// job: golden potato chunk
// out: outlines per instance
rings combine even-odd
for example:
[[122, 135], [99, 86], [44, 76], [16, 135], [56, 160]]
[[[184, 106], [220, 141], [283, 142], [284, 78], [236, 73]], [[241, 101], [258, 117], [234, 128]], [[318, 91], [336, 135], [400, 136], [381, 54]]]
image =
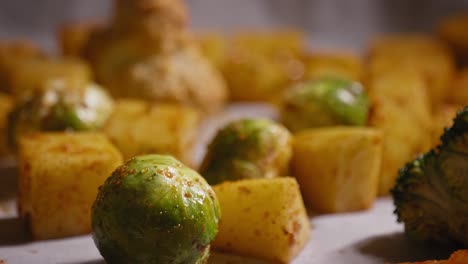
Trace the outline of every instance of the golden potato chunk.
[[449, 87], [455, 71], [454, 58], [446, 46], [441, 42], [428, 36], [420, 35], [392, 35], [376, 39], [370, 49], [370, 60], [369, 65], [371, 73], [376, 74], [385, 74], [391, 71], [403, 69], [414, 69], [422, 73], [427, 84], [426, 88], [432, 105], [436, 105], [445, 100], [449, 93]]
[[466, 65], [468, 62], [468, 31], [466, 30], [468, 27], [468, 12], [464, 12], [444, 19], [437, 27], [437, 32], [439, 37], [445, 41], [454, 51], [457, 56], [458, 61]]
[[11, 75], [16, 63], [23, 60], [28, 59], [35, 58], [39, 58], [43, 56], [41, 51], [35, 46], [31, 43], [26, 41], [14, 41], [10, 42], [0, 42], [0, 90], [8, 92], [11, 90]]
[[452, 126], [454, 119], [458, 110], [463, 110], [463, 105], [448, 104], [444, 104], [436, 108], [433, 115], [432, 130], [432, 148], [441, 143], [440, 142], [440, 137], [444, 132], [445, 128]]
[[261, 179], [243, 180], [232, 182], [225, 182], [213, 187], [219, 201], [221, 209], [221, 217], [218, 234], [212, 245], [215, 250], [220, 250], [237, 254], [265, 259], [276, 262], [287, 263], [293, 259], [302, 249], [309, 239], [310, 226], [298, 185], [295, 178], [287, 178]]
[[374, 127], [381, 129], [384, 134], [384, 142], [382, 168], [380, 175], [379, 192], [380, 195], [387, 195], [389, 190], [393, 187], [400, 167], [411, 160], [418, 154], [426, 151], [430, 148], [431, 142], [431, 114], [424, 77], [418, 70], [414, 71], [403, 69], [399, 71], [394, 70], [390, 72], [379, 74], [375, 74], [369, 81], [367, 85], [370, 99], [372, 103], [369, 119], [369, 124]]
[[379, 130], [372, 128], [348, 127], [331, 127], [303, 131], [295, 135], [293, 143], [293, 158], [291, 164], [292, 173], [299, 182], [306, 205], [310, 205], [312, 209], [326, 213], [351, 211], [367, 209], [372, 205], [377, 195], [378, 179], [382, 157], [382, 134]]
[[321, 54], [310, 54], [306, 55], [303, 59], [305, 66], [304, 74], [304, 78], [309, 79], [313, 79], [321, 77], [339, 77], [352, 80], [359, 81], [361, 80], [363, 73], [363, 63], [361, 58], [355, 55], [351, 54], [329, 53], [325, 53]]
[[300, 59], [299, 55], [303, 50], [303, 36], [296, 32], [265, 32], [261, 33], [241, 33], [232, 37], [228, 51], [227, 58], [222, 70], [230, 91], [231, 99], [237, 101], [276, 101], [278, 96], [292, 83], [302, 78], [304, 71], [304, 66]]
[[98, 30], [104, 27], [98, 23], [93, 23], [89, 22], [87, 23], [79, 23], [69, 24], [63, 25], [60, 29], [58, 36], [58, 40], [61, 51], [63, 56], [80, 57], [83, 55], [84, 49], [88, 41], [91, 34]]
[[54, 79], [58, 79], [62, 80], [70, 86], [75, 87], [85, 86], [91, 81], [92, 77], [91, 71], [87, 64], [77, 59], [28, 59], [17, 62], [12, 72], [11, 81], [11, 91], [14, 96], [21, 97], [35, 89], [41, 88], [48, 81]]
[[122, 164], [122, 158], [120, 153], [109, 141], [104, 135], [97, 133], [38, 133], [25, 135], [20, 141], [18, 158], [19, 180], [18, 210], [21, 217], [29, 219], [33, 239], [45, 239], [65, 237], [87, 233], [91, 231], [91, 219], [90, 210], [97, 194], [98, 188], [118, 165]]
[[202, 54], [210, 61], [212, 65], [219, 69], [221, 69], [226, 59], [228, 46], [228, 41], [227, 37], [220, 34], [212, 33], [201, 33], [197, 35], [197, 39], [198, 45]]
[[168, 154], [172, 155], [186, 164], [193, 167], [192, 152], [194, 142], [197, 136], [198, 129], [199, 113], [190, 107], [180, 105], [164, 104], [154, 104], [143, 101], [130, 99], [121, 99], [116, 101], [114, 111], [103, 130], [106, 134], [122, 153], [125, 159], [131, 158], [136, 155], [153, 153], [158, 154]]
[[464, 68], [458, 72], [451, 86], [450, 87], [450, 93], [448, 99], [449, 102], [457, 104], [461, 104], [465, 105], [468, 104], [468, 68]]
[[0, 94], [0, 158], [6, 156], [11, 153], [10, 152], [7, 139], [8, 128], [8, 115], [13, 105], [13, 101], [11, 97], [5, 94], [1, 93]]

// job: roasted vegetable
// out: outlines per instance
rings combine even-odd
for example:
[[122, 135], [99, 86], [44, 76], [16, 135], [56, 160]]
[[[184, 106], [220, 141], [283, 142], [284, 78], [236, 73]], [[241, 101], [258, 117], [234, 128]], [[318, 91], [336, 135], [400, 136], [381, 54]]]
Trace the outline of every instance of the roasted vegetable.
[[454, 252], [450, 255], [449, 259], [445, 260], [430, 260], [418, 262], [410, 262], [398, 263], [401, 264], [463, 264], [468, 263], [468, 249], [463, 249], [465, 250], [458, 250]]
[[7, 156], [10, 154], [10, 150], [8, 142], [7, 132], [8, 128], [8, 114], [13, 106], [13, 101], [11, 97], [7, 95], [0, 92], [0, 158]]
[[450, 86], [451, 89], [449, 93], [448, 101], [452, 103], [459, 104], [468, 104], [468, 67], [465, 67], [460, 70], [456, 75], [451, 85]]
[[395, 212], [399, 222], [404, 222], [406, 234], [411, 238], [419, 241], [458, 244], [464, 247], [468, 247], [468, 140], [468, 106], [458, 112], [452, 127], [445, 131], [441, 138], [442, 143], [436, 148], [419, 157], [400, 170], [396, 185], [392, 190], [393, 199], [396, 207]]
[[32, 131], [60, 131], [67, 130], [86, 131], [99, 129], [103, 126], [112, 112], [113, 106], [113, 101], [103, 89], [94, 84], [90, 84], [84, 87], [66, 87], [62, 80], [54, 80], [47, 83], [43, 89], [36, 90], [33, 95], [27, 97], [17, 104], [9, 115], [8, 134], [10, 146], [15, 146], [19, 136]]
[[89, 41], [84, 50], [93, 67], [97, 80], [107, 88], [114, 97], [127, 97], [160, 102], [170, 102], [193, 106], [205, 112], [215, 112], [222, 108], [227, 98], [227, 90], [221, 75], [200, 52], [194, 40], [189, 37], [186, 11], [182, 0], [117, 0], [115, 11], [110, 27], [92, 33], [89, 37]]
[[86, 22], [84, 23], [71, 23], [62, 25], [58, 34], [58, 41], [61, 51], [62, 55], [67, 56], [75, 57], [79, 57], [83, 56], [84, 48], [89, 39], [90, 36], [104, 27], [100, 24], [95, 22]]
[[214, 192], [200, 175], [170, 156], [158, 155], [147, 155], [132, 158], [123, 165], [115, 170], [101, 187], [92, 209], [93, 238], [100, 252], [108, 263], [205, 263], [209, 254], [210, 244], [217, 234], [220, 211], [218, 201]]
[[438, 37], [445, 41], [455, 53], [456, 56], [459, 63], [466, 65], [468, 64], [468, 32], [465, 30], [468, 26], [468, 14], [465, 8], [465, 11], [455, 15], [443, 19], [439, 24], [437, 28]]
[[426, 87], [432, 106], [436, 106], [444, 101], [450, 92], [449, 87], [455, 71], [454, 59], [452, 54], [446, 45], [437, 39], [431, 36], [420, 34], [397, 34], [395, 35], [386, 35], [375, 39], [370, 47], [369, 62], [368, 70], [373, 74], [379, 74], [384, 75], [389, 72], [403, 69], [416, 71], [423, 75], [427, 85]]
[[432, 141], [431, 147], [434, 147], [440, 144], [440, 135], [444, 132], [446, 128], [451, 126], [453, 122], [453, 118], [459, 110], [460, 110], [464, 107], [462, 105], [452, 104], [440, 104], [433, 112], [431, 132]]
[[298, 184], [294, 178], [286, 177], [271, 179], [253, 179], [222, 183], [213, 187], [219, 200], [222, 211], [222, 216], [219, 226], [219, 233], [213, 243], [213, 248], [232, 253], [270, 260], [274, 262], [287, 263], [293, 259], [302, 249], [308, 241], [310, 234], [310, 225], [301, 195]]
[[370, 77], [367, 84], [369, 97], [372, 104], [368, 124], [383, 131], [384, 141], [382, 168], [379, 178], [379, 195], [388, 195], [390, 189], [394, 186], [398, 170], [407, 162], [416, 156], [430, 149], [431, 144], [432, 118], [426, 87], [425, 77], [418, 70], [411, 71], [407, 69], [402, 69], [389, 72], [376, 74]]
[[304, 55], [302, 59], [304, 62], [304, 79], [313, 79], [323, 77], [338, 77], [358, 81], [360, 81], [363, 76], [363, 72], [364, 68], [362, 59], [354, 54], [338, 53], [313, 53]]
[[303, 50], [305, 41], [303, 35], [297, 32], [291, 31], [279, 31], [275, 32], [245, 32], [234, 35], [230, 40], [227, 52], [222, 69], [225, 78], [230, 92], [230, 99], [236, 101], [267, 101], [276, 103], [283, 93], [286, 88], [303, 77], [304, 71], [304, 66], [300, 59], [300, 54]]
[[377, 195], [379, 175], [382, 158], [382, 133], [377, 128], [353, 127], [329, 127], [302, 131], [294, 135], [293, 146], [293, 157], [291, 163], [291, 173], [299, 182], [305, 202], [310, 208], [322, 213], [330, 213], [361, 210], [371, 207]]
[[91, 132], [77, 133], [64, 133], [60, 132], [46, 133], [27, 134], [20, 139], [18, 151], [18, 208], [19, 216], [27, 220], [34, 239], [45, 239], [58, 238], [90, 233], [91, 229], [91, 207], [96, 196], [98, 187], [103, 183], [108, 175], [118, 166], [122, 164], [122, 157], [120, 153], [103, 134]]
[[228, 180], [236, 180], [248, 178], [269, 178], [287, 175], [287, 169], [291, 154], [291, 136], [287, 129], [280, 125], [272, 121], [265, 119], [243, 119], [231, 123], [220, 130], [210, 144], [206, 155], [201, 167], [201, 172], [210, 184], [216, 184]]
[[109, 118], [104, 127], [103, 131], [123, 154], [125, 160], [134, 156], [146, 154], [167, 154], [173, 156], [188, 166], [195, 165], [193, 158], [193, 151], [198, 132], [198, 126], [200, 119], [199, 113], [194, 109], [183, 105], [167, 104], [156, 104], [141, 100], [127, 99], [118, 99], [115, 103], [113, 114]]
[[18, 62], [25, 60], [41, 58], [43, 56], [42, 52], [33, 44], [29, 42], [25, 41], [12, 41], [8, 42], [0, 42], [0, 90], [7, 92], [12, 92], [11, 81], [12, 75], [15, 69]]
[[286, 95], [282, 106], [281, 117], [282, 122], [292, 131], [297, 131], [309, 128], [317, 127], [343, 125], [351, 125], [360, 126], [364, 125], [367, 119], [369, 104], [367, 96], [359, 83], [339, 78], [329, 77], [324, 77], [301, 84], [289, 91]]
[[16, 97], [21, 98], [25, 96], [30, 96], [35, 90], [40, 89], [49, 81], [55, 79], [59, 79], [63, 81], [67, 87], [70, 86], [84, 86], [92, 81], [92, 77], [91, 70], [87, 64], [76, 58], [70, 59], [30, 58], [17, 61], [12, 68], [10, 78], [10, 93]]

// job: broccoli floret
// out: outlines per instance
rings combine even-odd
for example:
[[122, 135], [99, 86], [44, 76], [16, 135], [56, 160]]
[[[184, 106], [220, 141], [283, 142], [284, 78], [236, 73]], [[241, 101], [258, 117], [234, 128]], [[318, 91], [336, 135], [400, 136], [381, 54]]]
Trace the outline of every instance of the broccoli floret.
[[394, 212], [398, 218], [398, 222], [403, 222], [405, 226], [405, 232], [411, 238], [418, 241], [451, 244], [467, 247], [468, 243], [468, 106], [458, 112], [452, 127], [447, 129], [441, 138], [441, 145], [414, 160], [401, 169], [395, 186], [391, 191], [396, 208]]

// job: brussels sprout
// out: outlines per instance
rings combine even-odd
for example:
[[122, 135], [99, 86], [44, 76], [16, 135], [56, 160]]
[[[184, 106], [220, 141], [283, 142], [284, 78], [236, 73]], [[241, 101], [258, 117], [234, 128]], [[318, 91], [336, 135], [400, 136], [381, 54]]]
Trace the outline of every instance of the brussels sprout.
[[231, 123], [219, 131], [209, 146], [207, 153], [201, 167], [201, 173], [211, 185], [215, 184], [228, 180], [236, 180], [248, 178], [269, 178], [286, 175], [288, 165], [291, 155], [291, 136], [288, 130], [281, 125], [266, 119], [243, 119]]
[[115, 170], [101, 187], [92, 209], [92, 218], [93, 238], [96, 245], [102, 255], [108, 263], [205, 263], [209, 254], [210, 244], [217, 234], [220, 209], [215, 193], [202, 177], [198, 173], [184, 165], [173, 157], [164, 155], [145, 155], [132, 158]]
[[286, 95], [282, 106], [281, 117], [282, 122], [291, 130], [295, 132], [303, 129], [317, 127], [343, 125], [350, 125], [361, 126], [366, 123], [369, 106], [369, 100], [360, 83], [343, 79], [329, 77], [325, 77], [301, 84], [300, 84], [289, 91]]
[[57, 79], [47, 83], [44, 88], [35, 90], [33, 94], [24, 98], [17, 104], [9, 115], [8, 129], [9, 145], [15, 146], [18, 138], [21, 134], [33, 131], [61, 131], [65, 130], [84, 131], [95, 130], [103, 126], [112, 112], [113, 106], [113, 100], [103, 89], [94, 84], [90, 84], [84, 87], [65, 87], [65, 83]]

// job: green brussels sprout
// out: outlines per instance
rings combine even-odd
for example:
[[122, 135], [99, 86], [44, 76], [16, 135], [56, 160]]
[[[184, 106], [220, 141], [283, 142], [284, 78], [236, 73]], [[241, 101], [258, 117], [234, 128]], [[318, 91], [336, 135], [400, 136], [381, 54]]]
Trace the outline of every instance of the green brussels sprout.
[[108, 263], [205, 263], [209, 254], [210, 244], [217, 234], [220, 209], [215, 193], [200, 175], [171, 156], [159, 155], [145, 155], [132, 158], [115, 170], [112, 174], [100, 188], [92, 209], [92, 217], [93, 239], [101, 254]]
[[298, 85], [289, 91], [285, 96], [282, 107], [281, 116], [282, 123], [292, 131], [297, 131], [309, 128], [328, 126], [345, 125], [363, 126], [366, 123], [369, 109], [369, 100], [360, 83], [343, 79], [332, 77], [324, 77], [304, 83]]
[[111, 114], [113, 109], [113, 100], [102, 88], [95, 84], [90, 84], [84, 87], [66, 87], [63, 81], [57, 79], [49, 82], [41, 89], [34, 90], [31, 95], [25, 97], [13, 108], [8, 117], [8, 133], [9, 143], [12, 147], [16, 146], [17, 140], [21, 134], [34, 131], [62, 131], [66, 130], [79, 131], [83, 131], [96, 130], [103, 126]]
[[219, 131], [208, 147], [207, 153], [201, 167], [201, 173], [209, 183], [213, 185], [225, 181], [231, 181], [249, 178], [269, 178], [286, 175], [289, 162], [291, 155], [291, 144], [292, 140], [289, 131], [281, 125], [266, 119], [244, 119], [230, 123]]

